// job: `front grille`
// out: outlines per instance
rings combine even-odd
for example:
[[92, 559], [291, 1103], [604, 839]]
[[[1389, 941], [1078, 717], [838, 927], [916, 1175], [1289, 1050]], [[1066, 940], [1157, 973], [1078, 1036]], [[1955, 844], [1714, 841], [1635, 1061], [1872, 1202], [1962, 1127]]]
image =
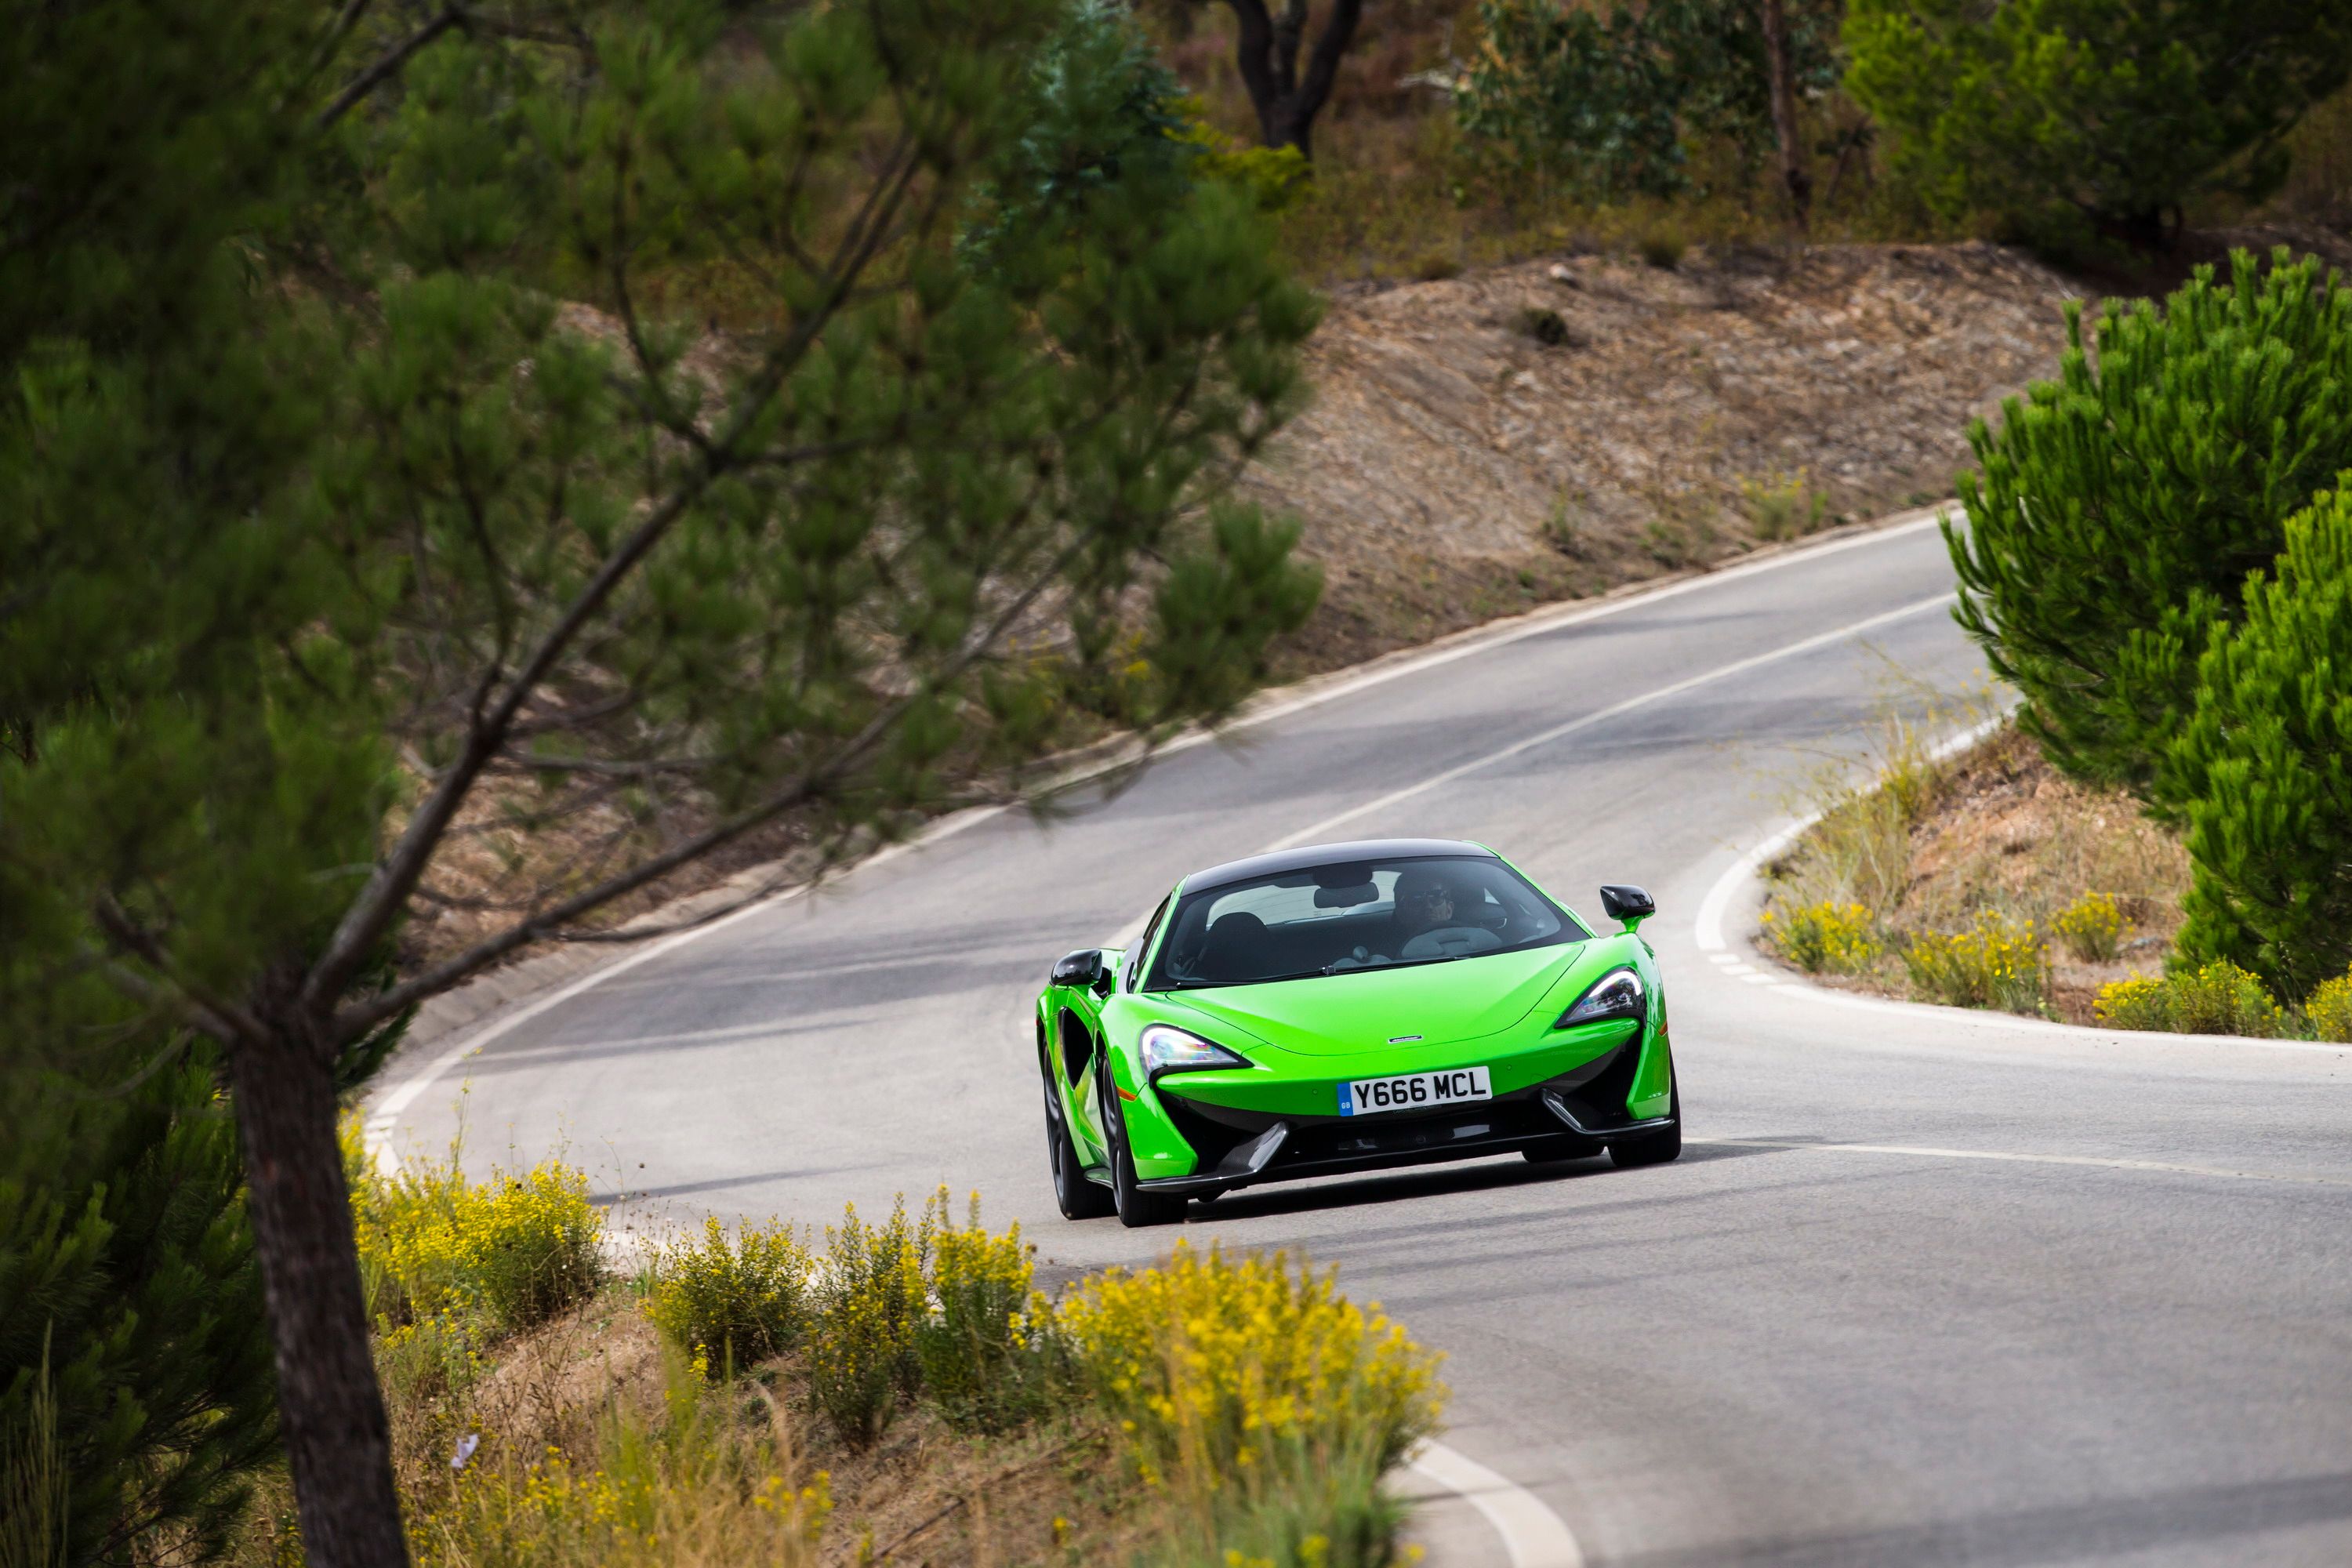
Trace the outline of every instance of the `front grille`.
[[1545, 1081], [1496, 1099], [1428, 1113], [1386, 1112], [1343, 1118], [1337, 1113], [1336, 1088], [1330, 1115], [1276, 1115], [1186, 1100], [1173, 1082], [1160, 1085], [1160, 1100], [1176, 1130], [1199, 1157], [1195, 1171], [1204, 1174], [1219, 1165], [1227, 1154], [1280, 1121], [1288, 1126], [1287, 1138], [1258, 1178], [1265, 1180], [1389, 1164], [1406, 1164], [1509, 1152], [1536, 1141], [1558, 1139], [1569, 1131], [1541, 1101], [1544, 1092], [1555, 1093], [1583, 1126], [1597, 1130], [1623, 1126], [1632, 1121], [1626, 1107], [1642, 1050], [1638, 1032], [1613, 1051]]
[[1374, 1160], [1386, 1157], [1475, 1152], [1480, 1145], [1504, 1143], [1561, 1131], [1559, 1122], [1533, 1099], [1517, 1098], [1485, 1102], [1434, 1116], [1405, 1117], [1369, 1116], [1297, 1123], [1270, 1167], [1270, 1174], [1300, 1165], [1314, 1165], [1335, 1161]]

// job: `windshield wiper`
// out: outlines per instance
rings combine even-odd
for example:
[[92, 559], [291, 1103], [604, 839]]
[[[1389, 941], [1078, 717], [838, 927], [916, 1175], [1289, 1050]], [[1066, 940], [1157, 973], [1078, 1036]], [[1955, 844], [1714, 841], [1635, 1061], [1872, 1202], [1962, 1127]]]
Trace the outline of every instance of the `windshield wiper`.
[[1289, 973], [1234, 979], [1208, 980], [1204, 979], [1179, 980], [1154, 989], [1168, 991], [1283, 983], [1305, 978], [1326, 977], [1340, 973], [1364, 973], [1396, 967], [1413, 967], [1455, 961], [1469, 954], [1447, 953], [1419, 959], [1351, 964], [1345, 968], [1339, 967], [1346, 960], [1336, 960], [1329, 965]]
[[1178, 990], [1277, 983], [1304, 978], [1316, 977], [1328, 973], [1328, 970], [1316, 969], [1286, 974], [1212, 980], [1202, 979], [1177, 981], [1161, 989]]
[[1354, 963], [1344, 969], [1338, 966], [1345, 960], [1337, 960], [1330, 965], [1314, 973], [1327, 975], [1346, 973], [1362, 973], [1397, 967], [1412, 967], [1454, 961], [1468, 955], [1449, 953], [1412, 960], [1394, 960], [1378, 963]]

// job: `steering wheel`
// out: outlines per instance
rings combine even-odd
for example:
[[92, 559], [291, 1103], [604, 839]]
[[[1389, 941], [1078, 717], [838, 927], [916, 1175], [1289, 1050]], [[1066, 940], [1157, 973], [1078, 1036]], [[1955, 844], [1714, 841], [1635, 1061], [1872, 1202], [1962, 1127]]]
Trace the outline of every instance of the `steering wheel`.
[[1417, 934], [1402, 944], [1399, 957], [1409, 960], [1466, 955], [1494, 951], [1503, 945], [1501, 938], [1484, 927], [1449, 926], [1433, 929]]

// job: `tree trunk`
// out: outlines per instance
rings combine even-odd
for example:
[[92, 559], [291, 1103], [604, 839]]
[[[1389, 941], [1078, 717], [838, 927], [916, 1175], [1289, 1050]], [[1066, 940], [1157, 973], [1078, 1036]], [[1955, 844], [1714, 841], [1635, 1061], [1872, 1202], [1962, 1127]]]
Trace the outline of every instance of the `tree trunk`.
[[272, 1331], [283, 1429], [309, 1568], [406, 1568], [405, 1541], [392, 1467], [387, 1418], [370, 1349], [367, 1315], [336, 1128], [337, 1108], [327, 1055], [295, 1012], [289, 989], [283, 1011], [262, 1011], [267, 1038], [235, 1040], [228, 1050], [234, 1108], [243, 1146], [251, 1224]]
[[1766, 51], [1769, 109], [1794, 226], [1801, 233], [1808, 226], [1811, 182], [1800, 136], [1788, 37], [1785, 0], [1760, 0], [1762, 35]]
[[1273, 148], [1291, 145], [1311, 160], [1312, 122], [1329, 97], [1339, 64], [1360, 21], [1363, 0], [1335, 0], [1302, 75], [1297, 68], [1308, 16], [1305, 0], [1287, 0], [1279, 16], [1270, 12], [1264, 0], [1226, 0], [1237, 21], [1236, 65], [1258, 118], [1263, 143]]

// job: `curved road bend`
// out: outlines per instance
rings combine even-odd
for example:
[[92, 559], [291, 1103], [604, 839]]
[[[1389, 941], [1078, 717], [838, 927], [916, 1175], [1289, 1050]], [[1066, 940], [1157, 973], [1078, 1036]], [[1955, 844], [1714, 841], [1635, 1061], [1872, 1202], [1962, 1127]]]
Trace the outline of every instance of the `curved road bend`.
[[[1829, 1005], [1799, 986], [1754, 984], [1696, 949], [1692, 917], [1737, 853], [1787, 816], [1792, 784], [1843, 752], [1911, 678], [1951, 690], [1981, 676], [1946, 608], [1951, 573], [1934, 529], [1913, 525], [1738, 571], [1413, 666], [1164, 758], [1129, 788], [1049, 826], [1003, 814], [664, 952], [512, 1027], [462, 1068], [473, 1157], [567, 1149], [606, 1188], [641, 1193], [673, 1214], [826, 1218], [942, 1184], [984, 1192], [992, 1222], [1018, 1218], [1053, 1260], [1074, 1267], [1150, 1260], [1178, 1234], [1058, 1219], [1045, 1177], [1027, 1008], [1051, 957], [1125, 929], [1184, 870], [1285, 843], [1397, 833], [1489, 841], [1582, 908], [1601, 880], [1643, 881], [1656, 893], [1693, 1143], [1676, 1165], [1622, 1173], [1598, 1160], [1544, 1173], [1511, 1160], [1234, 1194], [1183, 1227], [1198, 1241], [1303, 1248], [1448, 1353], [1453, 1447], [1539, 1496], [1598, 1564], [2347, 1564], [2352, 1553], [2352, 1059], [2343, 1053], [2061, 1033], [1973, 1016]], [[456, 1072], [408, 1109], [398, 1144], [439, 1148], [456, 1125]]]

